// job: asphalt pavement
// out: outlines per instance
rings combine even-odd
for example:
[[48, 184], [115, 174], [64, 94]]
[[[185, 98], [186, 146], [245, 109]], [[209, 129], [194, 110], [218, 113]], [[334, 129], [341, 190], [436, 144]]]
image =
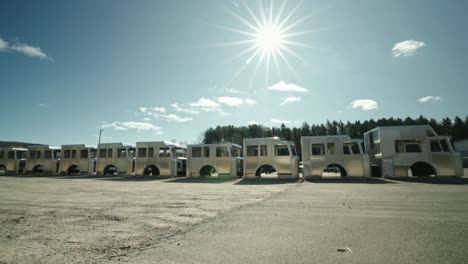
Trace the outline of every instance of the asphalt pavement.
[[[276, 194], [261, 202], [252, 205], [248, 205], [220, 215], [213, 220], [199, 225], [187, 232], [176, 235], [165, 240], [151, 248], [130, 254], [124, 259], [113, 259], [117, 262], [124, 261], [131, 263], [333, 263], [468, 263], [468, 178], [451, 180], [439, 180], [423, 179], [401, 180], [359, 179], [353, 180], [331, 179], [323, 179], [294, 184], [283, 192]], [[243, 180], [237, 184], [282, 184], [281, 181], [267, 181], [255, 182]]]

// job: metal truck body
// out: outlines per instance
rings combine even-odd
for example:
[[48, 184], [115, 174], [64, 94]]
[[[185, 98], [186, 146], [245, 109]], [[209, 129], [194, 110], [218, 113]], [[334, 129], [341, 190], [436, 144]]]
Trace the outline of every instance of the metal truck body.
[[369, 131], [364, 134], [364, 140], [366, 153], [370, 155], [370, 161], [373, 175], [387, 177], [426, 176], [462, 176], [463, 172], [461, 162], [460, 154], [454, 151], [450, 141], [450, 137], [444, 136], [438, 136], [431, 126], [427, 125], [418, 125], [416, 126], [398, 126], [378, 127]]
[[45, 146], [29, 146], [28, 148], [25, 174], [38, 174], [55, 175], [59, 172], [60, 162], [60, 151], [61, 151], [59, 147]]
[[242, 163], [243, 159], [241, 157], [241, 146], [231, 143], [221, 143], [219, 144], [204, 144], [188, 145], [187, 176], [191, 177], [196, 176], [210, 176], [214, 177], [221, 176], [232, 176], [230, 177], [242, 176], [242, 170], [243, 168]]
[[186, 175], [186, 153], [187, 147], [172, 143], [159, 141], [157, 142], [137, 142], [136, 145], [135, 171], [135, 175], [154, 175], [171, 176]]
[[301, 137], [303, 168], [303, 173], [304, 177], [323, 176], [323, 172], [334, 172], [343, 177], [356, 176], [370, 176], [370, 167], [369, 156], [362, 151], [362, 140], [352, 139], [347, 135], [337, 135], [335, 136], [305, 136]]
[[90, 174], [94, 173], [96, 162], [95, 155], [96, 157], [96, 148], [84, 145], [85, 144], [75, 144], [73, 145], [62, 145], [61, 150], [62, 155], [60, 165], [60, 173], [64, 175]]
[[0, 148], [0, 175], [14, 175], [21, 174], [25, 171], [26, 163], [27, 148], [19, 148], [11, 147], [9, 148]]
[[297, 155], [293, 142], [286, 141], [282, 141], [277, 137], [273, 137], [271, 138], [247, 138], [243, 140], [244, 162], [244, 177], [249, 178], [267, 176], [275, 176], [279, 178], [295, 178], [299, 177], [299, 158]]
[[96, 175], [112, 175], [121, 174], [132, 175], [134, 166], [135, 157], [135, 147], [134, 145], [119, 143], [100, 143], [97, 150], [96, 169]]

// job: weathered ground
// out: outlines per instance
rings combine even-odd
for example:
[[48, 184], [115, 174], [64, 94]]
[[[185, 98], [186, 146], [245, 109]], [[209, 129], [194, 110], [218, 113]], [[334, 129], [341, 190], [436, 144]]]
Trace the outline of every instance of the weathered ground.
[[218, 215], [245, 205], [259, 202], [275, 193], [283, 191], [296, 183], [274, 185], [244, 184], [238, 180], [169, 178], [138, 177], [0, 177], [0, 263], [93, 263], [124, 259], [127, 254], [136, 252], [149, 248], [175, 235], [187, 232], [197, 225], [208, 221]]

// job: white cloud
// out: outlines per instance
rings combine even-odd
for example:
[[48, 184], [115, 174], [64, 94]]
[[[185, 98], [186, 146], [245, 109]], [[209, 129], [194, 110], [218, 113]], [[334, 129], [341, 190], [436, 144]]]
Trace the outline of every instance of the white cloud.
[[280, 103], [281, 106], [296, 102], [300, 102], [301, 101], [301, 97], [289, 96], [290, 97], [285, 97], [281, 98], [281, 102]]
[[178, 103], [174, 103], [170, 105], [178, 112], [189, 114], [198, 114], [201, 112], [194, 110], [180, 107]]
[[180, 122], [180, 123], [184, 122], [188, 122], [193, 120], [192, 118], [188, 117], [181, 117], [177, 115], [173, 114], [167, 114], [169, 115], [165, 115], [161, 116], [163, 117], [169, 121]]
[[42, 59], [46, 59], [50, 58], [42, 51], [40, 47], [36, 47], [23, 43], [16, 43], [12, 45], [11, 45], [0, 37], [0, 51], [6, 52], [11, 51], [30, 57], [36, 57]]
[[394, 57], [406, 56], [410, 56], [414, 55], [416, 51], [426, 45], [425, 44], [425, 43], [421, 41], [410, 40], [406, 40], [395, 44], [392, 49], [392, 53]]
[[1, 35], [0, 38], [0, 51], [6, 51], [8, 48], [8, 43], [1, 38]]
[[141, 113], [147, 113], [145, 112], [149, 109], [145, 107], [140, 107], [139, 109]]
[[367, 110], [378, 109], [378, 104], [376, 101], [369, 99], [358, 99], [351, 102], [351, 107], [357, 109], [357, 108], [361, 108], [363, 110]]
[[251, 125], [258, 125], [258, 122], [254, 121], [249, 121], [248, 124]]
[[166, 113], [166, 108], [164, 107], [155, 107], [148, 109], [154, 112], [162, 113]]
[[285, 124], [290, 124], [291, 122], [287, 120], [271, 119], [269, 120], [273, 123], [279, 124], [283, 124], [287, 125]]
[[241, 98], [235, 97], [220, 97], [216, 100], [218, 100], [218, 102], [229, 106], [239, 106], [243, 104], [244, 102], [245, 101]]
[[199, 98], [198, 101], [189, 104], [193, 107], [199, 108], [205, 111], [220, 111], [220, 107], [221, 105], [213, 100], [207, 98], [201, 97], [203, 98]]
[[146, 117], [142, 119], [145, 121], [151, 121], [151, 118]]
[[245, 101], [245, 103], [249, 105], [253, 105], [257, 103], [255, 100], [248, 98], [246, 98]]
[[20, 53], [29, 57], [37, 57], [41, 59], [46, 59], [49, 57], [40, 49], [42, 48], [38, 47], [31, 46], [27, 44], [21, 43], [19, 43], [12, 46], [11, 45], [11, 50], [15, 51], [18, 53]]
[[437, 96], [427, 96], [425, 97], [419, 98], [418, 100], [419, 102], [424, 103], [432, 100], [433, 101], [437, 101], [441, 100], [441, 97]]
[[102, 124], [100, 128], [111, 128], [119, 131], [133, 129], [139, 131], [153, 131], [157, 132], [161, 131], [161, 128], [150, 123], [142, 122], [137, 122], [133, 121], [123, 122], [116, 121], [116, 122]]
[[281, 81], [267, 88], [271, 91], [290, 92], [308, 92], [308, 90], [307, 89], [295, 84], [290, 83], [288, 84], [283, 81]]

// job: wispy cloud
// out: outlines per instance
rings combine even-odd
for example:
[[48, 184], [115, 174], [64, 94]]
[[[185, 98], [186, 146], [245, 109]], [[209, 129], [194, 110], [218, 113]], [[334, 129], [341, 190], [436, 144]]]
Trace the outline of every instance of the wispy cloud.
[[378, 104], [376, 101], [369, 99], [359, 99], [352, 101], [350, 105], [352, 106], [350, 107], [357, 109], [357, 108], [361, 108], [363, 110], [369, 110], [378, 109]]
[[269, 91], [289, 92], [308, 92], [308, 89], [302, 87], [298, 85], [290, 83], [288, 84], [283, 81], [281, 81], [269, 87], [268, 88]]
[[437, 101], [441, 100], [441, 97], [437, 96], [424, 96], [426, 97], [419, 98], [418, 101], [422, 103], [424, 103], [430, 101]]
[[258, 125], [258, 122], [254, 121], [249, 121], [248, 124], [251, 125]]
[[43, 52], [40, 47], [31, 46], [31, 45], [24, 43], [15, 43], [11, 44], [4, 40], [0, 37], [0, 52], [14, 52], [30, 57], [44, 59], [50, 59], [50, 57]]
[[241, 98], [237, 97], [220, 97], [217, 99], [219, 103], [224, 104], [228, 106], [239, 106], [243, 104], [244, 102], [245, 101]]
[[200, 112], [198, 111], [186, 108], [180, 107], [178, 103], [174, 103], [170, 105], [175, 109], [175, 111], [188, 114], [199, 114]]
[[301, 97], [291, 96], [287, 97], [285, 97], [281, 98], [281, 99], [280, 105], [282, 106], [292, 103], [299, 102], [301, 101]]
[[149, 121], [150, 119], [149, 117], [159, 118], [160, 119], [164, 119], [168, 121], [177, 122], [188, 122], [193, 120], [192, 118], [188, 117], [182, 117], [175, 114], [168, 114], [166, 109], [165, 107], [161, 107], [155, 106], [157, 107], [141, 107], [139, 108], [140, 112], [146, 115], [146, 117], [142, 120]]
[[150, 123], [144, 122], [139, 122], [131, 121], [125, 122], [115, 121], [117, 122], [107, 123], [101, 124], [100, 128], [110, 128], [119, 131], [127, 130], [131, 129], [139, 131], [149, 131], [160, 132], [161, 128]]
[[230, 97], [225, 96], [221, 97], [218, 97], [217, 100], [220, 104], [222, 104], [233, 107], [238, 106], [245, 105], [243, 104], [252, 105], [256, 104], [256, 101], [250, 98], [242, 99], [244, 98], [234, 97]]
[[211, 99], [202, 97], [203, 98], [200, 98], [195, 102], [188, 104], [193, 107], [198, 108], [205, 111], [220, 111], [221, 109], [221, 105], [215, 101]]
[[411, 40], [406, 40], [395, 44], [392, 49], [392, 53], [394, 57], [406, 56], [410, 56], [414, 55], [417, 50], [425, 46], [425, 43], [421, 41]]
[[284, 124], [286, 125], [291, 123], [291, 121], [287, 120], [274, 119], [270, 119], [270, 122], [277, 124]]
[[181, 117], [175, 114], [168, 114], [166, 115], [162, 115], [162, 117], [169, 121], [179, 122], [180, 123], [192, 121], [193, 119], [189, 117]]
[[0, 51], [6, 51], [8, 47], [8, 43], [1, 38], [1, 35], [0, 38]]
[[50, 105], [46, 103], [40, 103], [35, 106], [37, 106], [41, 108], [50, 108]]
[[245, 98], [245, 103], [249, 105], [253, 105], [257, 103], [255, 100], [248, 98], [246, 100]]

